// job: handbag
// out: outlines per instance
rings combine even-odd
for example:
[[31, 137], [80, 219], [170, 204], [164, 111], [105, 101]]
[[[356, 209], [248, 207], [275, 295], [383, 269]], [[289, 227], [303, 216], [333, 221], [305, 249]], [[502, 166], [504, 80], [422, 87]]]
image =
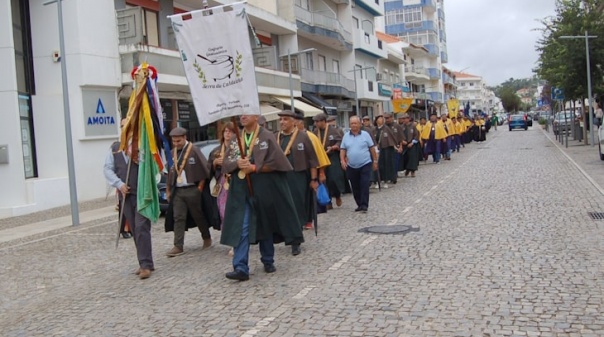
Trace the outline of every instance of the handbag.
[[210, 181], [209, 185], [210, 189], [210, 194], [214, 197], [218, 197], [222, 189], [222, 187], [218, 180], [214, 176]]
[[324, 184], [320, 183], [318, 187], [317, 192], [317, 201], [319, 205], [324, 206], [330, 203], [331, 202], [331, 198], [329, 196], [327, 189]]

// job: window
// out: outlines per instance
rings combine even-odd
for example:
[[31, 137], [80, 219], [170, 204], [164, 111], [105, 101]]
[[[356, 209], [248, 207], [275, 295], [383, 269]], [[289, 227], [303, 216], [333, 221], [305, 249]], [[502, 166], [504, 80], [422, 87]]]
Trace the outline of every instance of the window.
[[353, 16], [353, 27], [357, 28], [358, 30], [359, 26], [359, 22], [358, 18], [357, 18]]
[[326, 72], [326, 57], [322, 55], [320, 55], [318, 56], [319, 62], [319, 71]]
[[159, 36], [158, 17], [158, 13], [147, 9], [143, 9], [144, 16], [144, 20], [143, 33], [146, 39], [146, 44], [154, 46], [159, 46]]
[[470, 81], [469, 86], [473, 87], [471, 86], [474, 86], [474, 82], [471, 82]]
[[24, 172], [25, 178], [33, 178], [37, 177], [37, 167], [36, 152], [34, 136], [34, 125], [31, 100], [31, 95], [35, 93], [31, 45], [31, 31], [29, 19], [29, 1], [11, 0], [11, 4], [13, 25], [13, 34], [15, 51], [16, 71], [20, 123]]
[[333, 67], [332, 71], [335, 73], [339, 74], [340, 72], [340, 65], [338, 60], [332, 60], [332, 69]]
[[305, 52], [306, 68], [310, 70], [314, 70], [313, 58], [312, 57], [312, 52], [307, 52], [306, 54]]
[[355, 77], [359, 76], [357, 77], [361, 79], [363, 78], [362, 70], [362, 66], [357, 64], [356, 66], [355, 64]]

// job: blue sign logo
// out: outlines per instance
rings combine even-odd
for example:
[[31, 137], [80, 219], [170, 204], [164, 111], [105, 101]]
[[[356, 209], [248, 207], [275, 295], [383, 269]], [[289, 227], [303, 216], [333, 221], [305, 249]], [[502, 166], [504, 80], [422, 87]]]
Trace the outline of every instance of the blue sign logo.
[[[90, 116], [92, 117], [88, 117], [87, 125], [100, 125], [115, 124], [115, 120], [113, 116]], [[96, 114], [105, 114], [106, 112], [102, 102], [100, 98], [99, 97], [96, 110]]]
[[562, 89], [560, 88], [551, 87], [551, 92], [552, 100], [564, 100], [564, 94]]

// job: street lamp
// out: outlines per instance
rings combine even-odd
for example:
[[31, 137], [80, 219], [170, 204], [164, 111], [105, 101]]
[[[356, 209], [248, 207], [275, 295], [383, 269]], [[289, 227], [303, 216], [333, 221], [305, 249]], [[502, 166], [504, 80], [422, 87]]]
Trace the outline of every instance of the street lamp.
[[[318, 50], [315, 48], [310, 48], [300, 51], [294, 53], [290, 53], [290, 49], [288, 48], [287, 57], [288, 57], [288, 61], [289, 83], [290, 99], [291, 105], [291, 111], [295, 113], [294, 102], [293, 87], [292, 80], [292, 76], [291, 57], [293, 55], [298, 55]], [[286, 55], [281, 55], [280, 58], [284, 57]]]
[[369, 69], [374, 69], [375, 71], [375, 67], [374, 66], [370, 66], [368, 67], [359, 68], [355, 68], [352, 70], [347, 71], [349, 72], [353, 72], [354, 81], [355, 87], [355, 99], [357, 111], [357, 115], [359, 116], [361, 115], [359, 101], [358, 97], [357, 80], [356, 75], [356, 71], [361, 71]]
[[[588, 99], [588, 105], [587, 109], [589, 121], [590, 129], [590, 135], [591, 143], [592, 147], [595, 146], [595, 136], [593, 120], [594, 119], [591, 112], [592, 100], [591, 75], [590, 67], [589, 38], [597, 38], [597, 36], [589, 36], [586, 27], [584, 36], [560, 36], [559, 39], [585, 39], [586, 58], [586, 62]], [[586, 11], [587, 11], [587, 8], [582, 0], [580, 7]]]
[[66, 66], [66, 58], [64, 36], [62, 6], [62, 0], [51, 0], [42, 5], [48, 5], [57, 2], [59, 36], [60, 60], [61, 66], [62, 84], [64, 119], [67, 158], [68, 176], [70, 197], [72, 225], [79, 225], [79, 208], [77, 198], [77, 193], [75, 171], [71, 124], [71, 120]]

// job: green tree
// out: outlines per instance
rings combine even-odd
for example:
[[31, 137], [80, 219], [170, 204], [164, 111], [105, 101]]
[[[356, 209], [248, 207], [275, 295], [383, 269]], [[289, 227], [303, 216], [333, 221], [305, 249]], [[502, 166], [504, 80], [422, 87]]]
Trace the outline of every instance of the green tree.
[[518, 111], [521, 107], [521, 101], [520, 97], [516, 93], [516, 92], [511, 86], [507, 86], [500, 89], [497, 95], [501, 100], [503, 107], [506, 112]]

